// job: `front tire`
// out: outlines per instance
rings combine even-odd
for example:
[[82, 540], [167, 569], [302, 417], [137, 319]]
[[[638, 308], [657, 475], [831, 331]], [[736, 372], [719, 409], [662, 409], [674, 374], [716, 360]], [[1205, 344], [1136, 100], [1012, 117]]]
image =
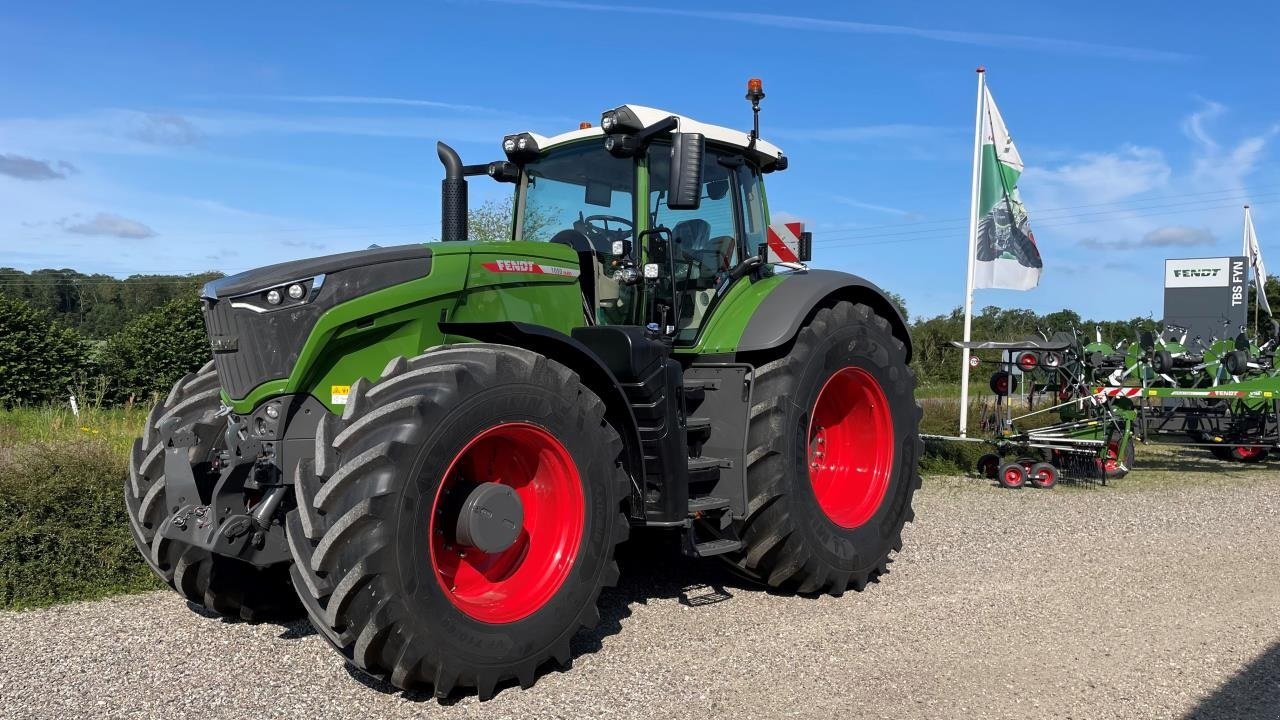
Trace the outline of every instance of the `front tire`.
[[[564, 366], [528, 350], [498, 345], [473, 344], [439, 348], [410, 360], [394, 359], [376, 383], [355, 382], [341, 421], [330, 416], [319, 427], [314, 464], [303, 462], [295, 483], [299, 508], [288, 517], [289, 542], [295, 558], [294, 583], [314, 626], [355, 667], [403, 689], [430, 687], [442, 698], [459, 688], [473, 688], [486, 700], [505, 679], [531, 687], [541, 667], [550, 660], [567, 666], [572, 635], [600, 620], [596, 605], [601, 589], [617, 582], [614, 547], [627, 537], [628, 524], [621, 505], [629, 494], [628, 478], [618, 461], [623, 446], [617, 433], [604, 419], [604, 403]], [[477, 493], [486, 494], [491, 508], [506, 507], [504, 525], [462, 530]]]
[[219, 615], [251, 621], [292, 619], [302, 611], [290, 583], [287, 563], [261, 569], [234, 558], [216, 556], [205, 550], [159, 536], [158, 530], [172, 509], [166, 507], [165, 450], [157, 427], [175, 416], [181, 418], [179, 429], [192, 431], [199, 441], [190, 451], [189, 460], [198, 476], [203, 472], [210, 455], [225, 428], [226, 421], [218, 416], [221, 406], [219, 381], [211, 361], [198, 372], [184, 377], [176, 383], [165, 400], [153, 408], [139, 437], [132, 446], [129, 477], [124, 486], [125, 506], [136, 547], [157, 577], [191, 602]]
[[819, 310], [801, 330], [787, 355], [757, 368], [749, 428], [747, 461], [748, 513], [739, 530], [745, 548], [725, 558], [744, 574], [775, 587], [788, 587], [804, 593], [825, 591], [837, 596], [851, 586], [858, 590], [886, 571], [892, 553], [901, 550], [901, 530], [912, 517], [911, 498], [921, 481], [917, 466], [922, 447], [918, 432], [921, 411], [914, 399], [915, 377], [906, 360], [906, 346], [892, 334], [890, 323], [866, 305], [843, 302]]

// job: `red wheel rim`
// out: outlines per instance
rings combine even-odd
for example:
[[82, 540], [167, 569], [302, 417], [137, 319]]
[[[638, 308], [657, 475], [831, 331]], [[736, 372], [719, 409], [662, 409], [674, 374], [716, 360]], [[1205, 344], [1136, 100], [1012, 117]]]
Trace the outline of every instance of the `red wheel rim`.
[[838, 526], [851, 529], [865, 524], [878, 510], [887, 491], [894, 453], [894, 429], [888, 401], [878, 382], [866, 369], [847, 367], [831, 375], [820, 391], [814, 405], [808, 430], [809, 477], [818, 503], [829, 519]]
[[1264, 448], [1249, 446], [1237, 446], [1233, 448], [1235, 456], [1241, 459], [1251, 459], [1257, 457], [1262, 454]]
[[1107, 473], [1114, 473], [1119, 467], [1119, 444], [1115, 441], [1111, 441], [1107, 447], [1107, 457], [1104, 463], [1104, 468]]
[[[434, 575], [451, 603], [468, 616], [486, 623], [511, 623], [535, 613], [559, 590], [570, 572], [581, 543], [585, 513], [581, 479], [568, 449], [546, 430], [533, 424], [519, 422], [499, 424], [476, 435], [452, 460], [433, 501], [430, 522], [430, 557]], [[497, 482], [513, 487], [523, 506], [523, 527], [513, 546], [492, 555], [473, 547], [462, 548], [452, 542], [457, 520], [457, 503], [447, 500], [454, 491], [467, 492], [472, 483]]]
[[1044, 485], [1052, 485], [1055, 481], [1055, 472], [1047, 468], [1041, 468], [1037, 473], [1036, 479], [1039, 484]]
[[1017, 468], [1012, 467], [1006, 469], [1004, 473], [1004, 481], [1006, 485], [1013, 486], [1022, 485], [1023, 475]]
[[1019, 367], [1025, 371], [1034, 370], [1038, 363], [1037, 357], [1032, 353], [1024, 353], [1019, 357], [1018, 362]]

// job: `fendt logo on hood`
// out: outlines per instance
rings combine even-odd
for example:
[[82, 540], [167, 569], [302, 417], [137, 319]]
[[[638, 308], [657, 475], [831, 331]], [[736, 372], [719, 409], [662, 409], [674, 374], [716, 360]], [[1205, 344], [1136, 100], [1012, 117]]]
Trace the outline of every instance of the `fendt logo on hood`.
[[521, 259], [501, 259], [494, 261], [482, 263], [482, 267], [492, 273], [522, 273], [555, 275], [567, 277], [579, 277], [580, 270], [555, 265], [543, 264]]
[[1173, 273], [1175, 277], [1215, 277], [1220, 273], [1221, 268], [1199, 268], [1197, 269], [1175, 269]]

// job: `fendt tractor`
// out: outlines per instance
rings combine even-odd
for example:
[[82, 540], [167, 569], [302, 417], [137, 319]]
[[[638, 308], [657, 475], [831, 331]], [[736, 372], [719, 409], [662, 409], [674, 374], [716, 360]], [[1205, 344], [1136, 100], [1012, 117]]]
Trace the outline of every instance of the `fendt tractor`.
[[[918, 488], [919, 420], [907, 325], [885, 293], [859, 276], [809, 268], [811, 238], [796, 224], [771, 225], [762, 176], [787, 168], [787, 156], [759, 136], [760, 82], [749, 82], [754, 130], [741, 132], [635, 104], [604, 111], [600, 122], [549, 138], [525, 131], [502, 139], [503, 160], [468, 166], [444, 143], [436, 145], [443, 169], [441, 242], [376, 248], [273, 265], [212, 281], [201, 292], [213, 361], [180, 381], [153, 411], [134, 447], [125, 497], [136, 543], [155, 573], [192, 603], [220, 615], [256, 621], [303, 614], [350, 664], [399, 688], [490, 697], [502, 685], [529, 687], [549, 664], [569, 665], [571, 637], [599, 620], [598, 595], [620, 578], [614, 552], [634, 528], [663, 528], [688, 556], [720, 558], [749, 579], [806, 595], [860, 589], [886, 571]], [[468, 176], [514, 184], [514, 218], [509, 242], [468, 242]]]

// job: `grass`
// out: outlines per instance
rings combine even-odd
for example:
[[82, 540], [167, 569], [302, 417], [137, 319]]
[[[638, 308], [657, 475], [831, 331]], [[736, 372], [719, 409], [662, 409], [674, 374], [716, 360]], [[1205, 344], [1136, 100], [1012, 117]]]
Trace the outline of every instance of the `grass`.
[[[135, 550], [121, 498], [131, 444], [146, 420], [145, 407], [114, 408], [86, 407], [77, 418], [67, 407], [50, 407], [0, 411], [0, 609], [23, 609], [161, 587]], [[1259, 468], [1217, 462], [1195, 449], [1142, 448], [1140, 452], [1143, 484], [1157, 486], [1185, 480], [1186, 470], [1245, 476]], [[982, 442], [927, 441], [921, 461], [922, 472], [940, 482], [971, 475], [976, 459], [991, 448]], [[958, 396], [921, 396], [924, 413], [922, 433], [955, 436], [959, 410]], [[989, 397], [976, 395], [970, 410], [970, 437], [988, 436], [981, 428], [981, 417], [992, 410]]]
[[123, 506], [122, 487], [127, 475], [128, 455], [132, 440], [144, 423], [146, 412], [140, 408], [105, 409], [96, 407], [84, 408], [78, 418], [67, 408], [45, 407], [0, 411], [0, 609], [18, 609], [157, 588], [158, 584], [134, 548]]

